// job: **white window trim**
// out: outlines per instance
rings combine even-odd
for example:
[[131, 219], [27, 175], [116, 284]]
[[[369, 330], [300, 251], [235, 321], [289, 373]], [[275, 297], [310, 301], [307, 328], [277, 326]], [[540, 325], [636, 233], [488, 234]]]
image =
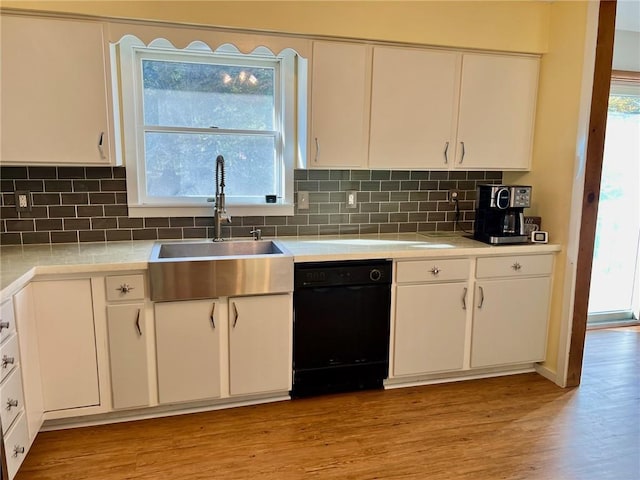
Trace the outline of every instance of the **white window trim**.
[[[118, 43], [111, 45], [113, 78], [119, 79], [114, 84], [114, 98], [120, 101], [115, 105], [117, 124], [116, 129], [121, 135], [116, 138], [121, 148], [117, 148], [117, 161], [126, 166], [129, 217], [212, 216], [213, 206], [202, 202], [192, 202], [183, 199], [166, 203], [144, 203], [140, 194], [144, 179], [138, 170], [144, 163], [138, 160], [143, 153], [141, 139], [136, 133], [140, 113], [137, 109], [141, 102], [139, 88], [135, 88], [137, 77], [135, 48], [177, 49], [165, 39], [156, 39], [147, 46], [135, 36], [125, 35]], [[281, 142], [284, 165], [282, 182], [284, 196], [275, 204], [257, 204], [253, 203], [235, 204], [227, 203], [227, 210], [231, 216], [289, 216], [294, 214], [294, 167], [306, 164], [306, 158], [307, 60], [301, 57], [293, 49], [285, 49], [277, 55], [264, 46], [254, 49], [254, 54], [279, 58], [281, 62], [281, 96], [284, 107], [281, 117], [283, 125]], [[214, 52], [203, 42], [193, 42], [182, 50], [191, 53], [213, 52], [241, 54], [234, 45], [226, 44], [220, 46]], [[284, 138], [288, 131], [294, 139]]]

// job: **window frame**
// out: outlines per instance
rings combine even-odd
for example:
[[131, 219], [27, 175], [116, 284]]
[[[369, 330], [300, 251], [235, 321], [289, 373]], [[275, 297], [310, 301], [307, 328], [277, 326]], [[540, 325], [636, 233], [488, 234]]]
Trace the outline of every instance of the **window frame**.
[[[213, 51], [203, 42], [194, 42], [183, 49], [178, 49], [166, 40], [158, 39], [146, 45], [134, 36], [124, 36], [120, 42], [112, 46], [112, 69], [115, 77], [120, 80], [114, 83], [114, 96], [120, 122], [116, 129], [116, 143], [123, 146], [119, 153], [119, 163], [126, 165], [129, 217], [209, 216], [213, 215], [213, 204], [206, 202], [204, 198], [196, 200], [190, 198], [156, 197], [151, 202], [145, 195], [144, 121], [143, 110], [142, 58], [147, 58], [145, 52], [152, 56], [165, 56], [175, 61], [194, 58], [205, 58], [207, 63], [217, 63], [230, 60], [237, 65], [244, 60], [258, 64], [279, 63], [279, 71], [275, 91], [276, 125], [279, 131], [276, 140], [277, 159], [280, 163], [280, 177], [281, 191], [277, 203], [271, 204], [242, 201], [227, 198], [227, 211], [233, 216], [278, 216], [294, 214], [294, 167], [304, 163], [304, 148], [299, 147], [306, 142], [303, 123], [306, 119], [306, 62], [294, 50], [286, 49], [275, 55], [267, 47], [258, 47], [250, 54], [243, 54], [234, 45], [224, 44]], [[185, 129], [189, 133], [199, 130], [211, 134], [210, 129], [189, 128]], [[218, 133], [232, 130], [221, 129]], [[175, 130], [185, 130], [176, 126]]]

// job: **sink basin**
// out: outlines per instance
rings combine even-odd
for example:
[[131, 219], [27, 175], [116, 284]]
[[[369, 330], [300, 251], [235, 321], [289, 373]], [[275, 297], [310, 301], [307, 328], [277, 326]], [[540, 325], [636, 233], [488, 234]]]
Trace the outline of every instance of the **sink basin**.
[[275, 240], [263, 240], [259, 241], [242, 240], [238, 241], [211, 242], [213, 241], [157, 243], [153, 246], [149, 262], [150, 296], [152, 301], [165, 301], [205, 299], [229, 296], [270, 294], [291, 292], [293, 288], [293, 255]]
[[157, 254], [159, 259], [176, 258], [210, 257], [229, 256], [265, 255], [282, 254], [283, 250], [270, 240], [264, 240], [260, 241], [237, 241], [215, 242], [182, 243], [160, 244]]

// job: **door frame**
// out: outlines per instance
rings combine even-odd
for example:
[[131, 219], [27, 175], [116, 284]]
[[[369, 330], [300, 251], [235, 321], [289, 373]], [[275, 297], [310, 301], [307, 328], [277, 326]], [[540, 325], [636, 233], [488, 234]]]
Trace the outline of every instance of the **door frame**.
[[[574, 275], [568, 275], [568, 288], [564, 290], [569, 294], [569, 321], [568, 331], [562, 332], [561, 339], [566, 339], [566, 344], [560, 346], [558, 372], [560, 385], [569, 387], [579, 385], [581, 377], [587, 321], [588, 305], [600, 188], [609, 93], [611, 80], [617, 0], [603, 0], [596, 6], [598, 15], [592, 78], [591, 96], [586, 144], [586, 152], [578, 153], [578, 162], [573, 194], [570, 227], [569, 253], [575, 250], [574, 255], [568, 255], [568, 272], [574, 271]], [[585, 77], [588, 73], [588, 59], [585, 58]], [[588, 37], [586, 44], [586, 49], [592, 45]], [[587, 31], [592, 24], [587, 24]]]

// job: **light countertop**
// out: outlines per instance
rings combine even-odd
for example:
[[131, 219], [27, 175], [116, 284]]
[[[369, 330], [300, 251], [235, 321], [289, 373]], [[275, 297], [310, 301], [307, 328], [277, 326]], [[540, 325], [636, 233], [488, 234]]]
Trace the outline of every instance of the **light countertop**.
[[[409, 258], [481, 255], [506, 255], [551, 252], [559, 251], [561, 246], [550, 244], [543, 245], [537, 244], [502, 246], [491, 246], [454, 233], [419, 234], [415, 233], [397, 234], [295, 237], [280, 237], [276, 238], [294, 257], [295, 262], [338, 260], [351, 260], [377, 258]], [[36, 275], [46, 275], [84, 273], [103, 273], [133, 270], [147, 270], [150, 253], [155, 241], [125, 241], [119, 242], [10, 246], [0, 246], [0, 293], [3, 298], [11, 294]], [[164, 243], [192, 242], [195, 240], [164, 240]], [[201, 242], [211, 240], [197, 239]]]

